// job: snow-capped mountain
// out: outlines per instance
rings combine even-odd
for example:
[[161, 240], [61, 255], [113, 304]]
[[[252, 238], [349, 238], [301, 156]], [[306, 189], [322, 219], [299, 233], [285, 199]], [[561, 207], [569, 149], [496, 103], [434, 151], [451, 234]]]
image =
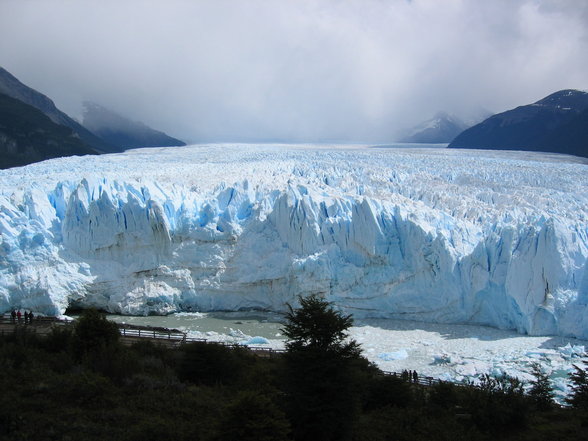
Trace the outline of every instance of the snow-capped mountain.
[[440, 322], [479, 323], [534, 334], [560, 334], [588, 338], [588, 228], [588, 165], [570, 157], [510, 152], [476, 152], [441, 149], [385, 149], [358, 147], [214, 145], [140, 150], [102, 156], [61, 158], [0, 172], [0, 311], [20, 306], [49, 314], [62, 313], [68, 305], [93, 306], [127, 314], [162, 314], [182, 310], [236, 310], [244, 308], [260, 308], [281, 311], [300, 294], [319, 293], [357, 317], [391, 317]]
[[400, 142], [415, 143], [449, 143], [460, 133], [470, 126], [456, 117], [446, 112], [438, 112], [434, 117], [415, 126], [402, 138]]

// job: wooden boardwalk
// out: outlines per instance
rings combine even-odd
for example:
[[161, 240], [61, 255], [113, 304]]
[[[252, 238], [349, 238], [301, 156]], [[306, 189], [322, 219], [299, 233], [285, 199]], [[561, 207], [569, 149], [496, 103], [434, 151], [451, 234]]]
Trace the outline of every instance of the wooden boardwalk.
[[[149, 341], [169, 347], [177, 347], [187, 343], [197, 342], [222, 345], [230, 347], [240, 346], [247, 349], [259, 356], [268, 358], [286, 351], [281, 349], [275, 349], [259, 346], [247, 346], [224, 342], [213, 341], [205, 339], [189, 337], [186, 333], [178, 330], [163, 328], [117, 324], [121, 337], [121, 343], [129, 346], [140, 341]], [[74, 321], [61, 320], [55, 317], [36, 317], [29, 323], [25, 322], [23, 317], [20, 321], [16, 320], [12, 320], [9, 314], [4, 314], [0, 319], [0, 336], [11, 334], [18, 329], [24, 329], [36, 335], [43, 336], [50, 334], [53, 328], [63, 326], [73, 326]]]
[[[121, 335], [121, 343], [128, 346], [141, 341], [149, 341], [169, 347], [178, 347], [187, 343], [197, 342], [222, 345], [229, 347], [239, 347], [247, 349], [259, 357], [270, 358], [285, 353], [285, 349], [276, 349], [259, 346], [246, 346], [233, 343], [213, 341], [205, 339], [189, 337], [186, 333], [173, 329], [117, 324]], [[37, 335], [44, 336], [52, 332], [52, 328], [63, 326], [72, 326], [76, 322], [63, 320], [53, 317], [35, 317], [31, 323], [25, 323], [24, 318], [19, 321], [11, 319], [10, 315], [6, 314], [0, 318], [0, 336], [11, 334], [18, 329], [24, 329]], [[416, 382], [412, 376], [398, 372], [381, 371], [384, 375], [396, 377], [411, 383], [426, 386], [431, 386], [443, 382], [432, 377], [418, 376]], [[458, 385], [462, 383], [452, 383]]]

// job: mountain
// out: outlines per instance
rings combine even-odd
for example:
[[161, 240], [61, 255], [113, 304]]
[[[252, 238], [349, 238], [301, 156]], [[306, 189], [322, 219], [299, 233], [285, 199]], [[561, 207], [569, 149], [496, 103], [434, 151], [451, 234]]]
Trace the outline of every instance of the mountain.
[[122, 151], [99, 138], [56, 107], [53, 101], [41, 93], [25, 85], [6, 70], [0, 67], [0, 92], [11, 97], [36, 108], [42, 112], [56, 124], [65, 126], [73, 130], [79, 137], [83, 141], [93, 149], [105, 153]]
[[283, 312], [299, 295], [318, 294], [358, 318], [373, 317], [452, 323], [483, 324], [538, 335], [556, 334], [588, 339], [588, 236], [585, 229], [588, 212], [588, 176], [585, 165], [533, 153], [497, 152], [473, 155], [440, 148], [431, 156], [416, 150], [308, 146], [244, 145], [215, 145], [151, 150], [147, 156], [128, 153], [42, 162], [35, 167], [0, 172], [0, 313], [19, 306], [50, 314], [62, 313], [69, 306], [93, 306], [116, 313], [144, 315], [188, 311], [263, 309]]
[[68, 127], [54, 123], [49, 117], [36, 108], [0, 92], [0, 169], [20, 166], [52, 158], [75, 155], [99, 154], [98, 152], [82, 140], [73, 130]]
[[410, 130], [409, 134], [402, 138], [399, 142], [416, 143], [449, 143], [461, 132], [468, 127], [467, 124], [452, 115], [445, 112], [438, 112], [434, 117], [421, 123]]
[[116, 146], [121, 149], [144, 147], [185, 146], [185, 143], [177, 139], [173, 138], [162, 132], [153, 129], [140, 122], [132, 121], [109, 110], [95, 103], [89, 102], [84, 102], [84, 108], [83, 125], [88, 129], [109, 143]]
[[532, 104], [519, 107], [493, 116], [466, 130], [458, 136], [450, 143], [449, 148], [466, 148], [479, 149], [535, 151], [561, 153], [588, 157], [588, 93], [576, 90], [563, 90], [554, 93]]

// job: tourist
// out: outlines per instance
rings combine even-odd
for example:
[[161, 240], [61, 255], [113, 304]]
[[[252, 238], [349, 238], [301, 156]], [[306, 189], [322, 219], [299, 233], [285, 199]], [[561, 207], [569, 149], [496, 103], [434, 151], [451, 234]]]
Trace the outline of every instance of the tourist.
[[11, 321], [14, 323], [16, 321], [16, 317], [17, 315], [16, 310], [13, 309], [11, 312]]
[[33, 322], [33, 318], [34, 316], [32, 311], [30, 311], [29, 314], [29, 323], [32, 323]]
[[29, 315], [28, 311], [25, 310], [24, 316], [24, 320], [25, 324], [28, 323], [29, 319]]
[[17, 314], [16, 312], [18, 322], [20, 322], [22, 317], [21, 311], [19, 310], [18, 309]]

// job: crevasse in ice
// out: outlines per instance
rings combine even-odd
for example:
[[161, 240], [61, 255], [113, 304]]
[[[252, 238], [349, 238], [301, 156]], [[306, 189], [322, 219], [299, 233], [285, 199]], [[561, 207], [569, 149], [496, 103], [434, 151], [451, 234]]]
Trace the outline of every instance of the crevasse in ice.
[[450, 323], [485, 324], [531, 334], [558, 334], [588, 338], [588, 166], [571, 158], [528, 153], [368, 148], [358, 146], [212, 145], [165, 149], [140, 149], [112, 156], [62, 158], [0, 172], [0, 311], [20, 306], [49, 314], [62, 313], [68, 305], [98, 307], [123, 314], [163, 314], [183, 310], [232, 310], [258, 308], [281, 311], [299, 295], [319, 293], [356, 317], [388, 317]]

